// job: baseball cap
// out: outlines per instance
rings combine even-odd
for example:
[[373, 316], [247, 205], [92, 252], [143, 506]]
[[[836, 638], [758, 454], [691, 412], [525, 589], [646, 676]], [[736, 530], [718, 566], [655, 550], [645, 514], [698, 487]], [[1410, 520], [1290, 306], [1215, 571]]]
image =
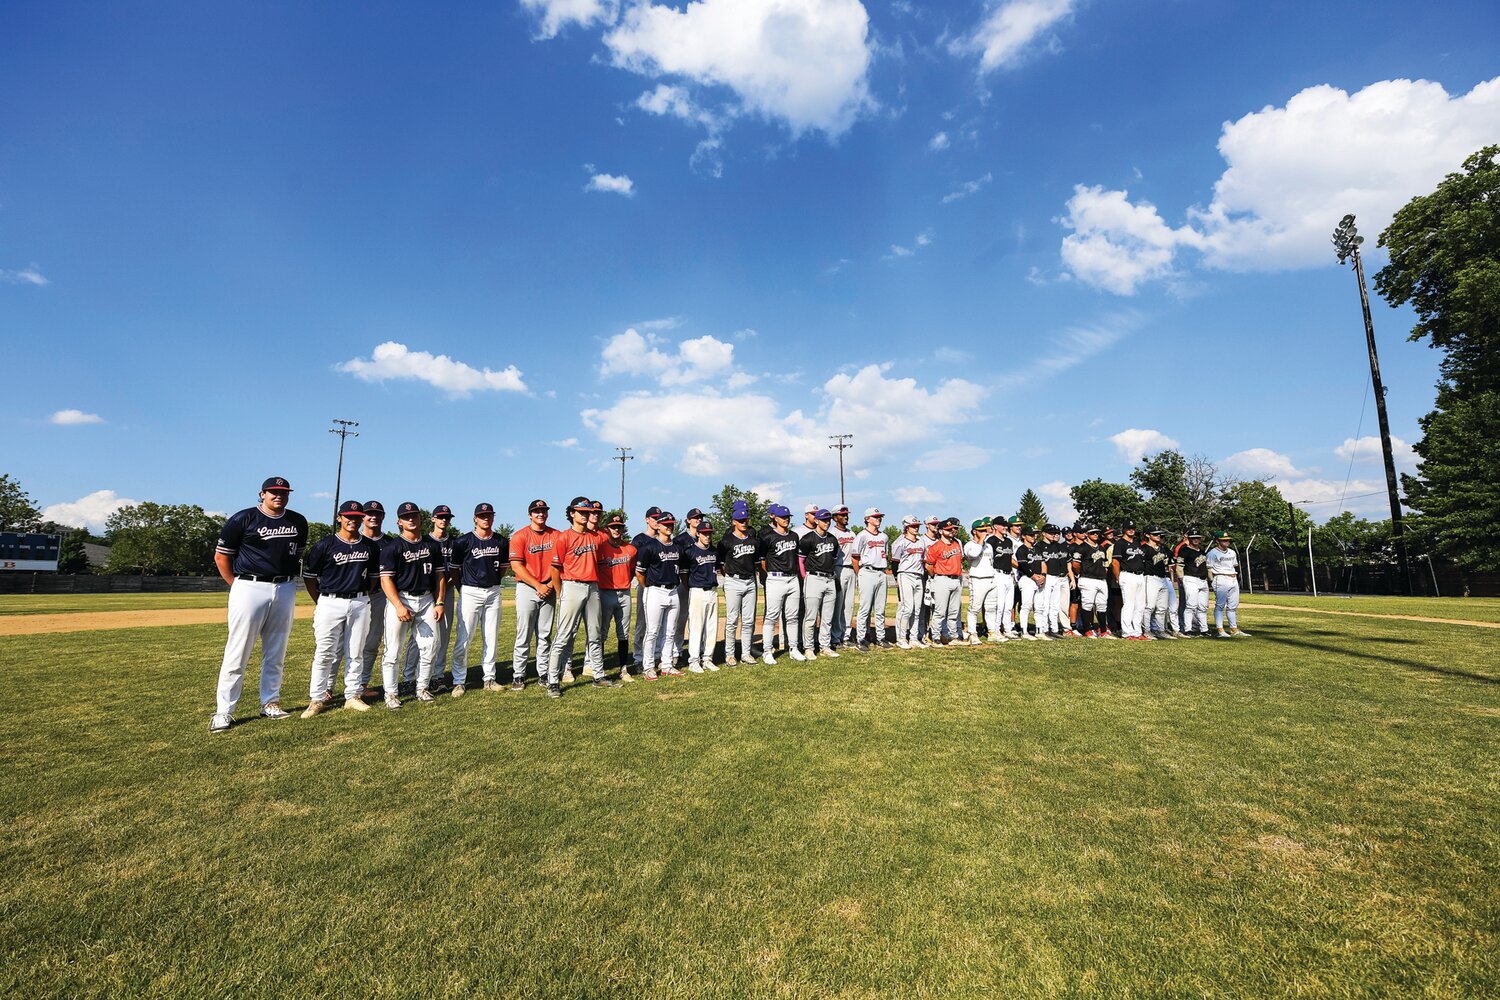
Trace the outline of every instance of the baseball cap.
[[1008, 525], [1020, 525], [1023, 523], [1021, 518], [1017, 515], [1008, 518], [1004, 521]]
[[1196, 538], [1200, 540], [1203, 536], [1199, 529], [1194, 528], [1189, 530], [1185, 537], [1192, 539]]
[[884, 517], [884, 512], [877, 507], [872, 506], [865, 509], [863, 515], [865, 518], [876, 517]]
[[604, 506], [600, 500], [596, 499], [591, 499], [586, 505], [589, 510], [602, 512], [604, 510]]
[[605, 527], [624, 526], [624, 521], [623, 516], [619, 514], [615, 514], [609, 518]]
[[1150, 526], [1145, 530], [1145, 534], [1150, 535], [1161, 535], [1165, 533], [1162, 528], [1158, 526]]
[[920, 526], [921, 523], [917, 517], [913, 515], [906, 515], [902, 520], [902, 524], [903, 528], [910, 526]]
[[1054, 524], [1048, 523], [1043, 526], [1043, 533], [1059, 533], [1059, 527]]
[[1214, 541], [1233, 541], [1231, 534], [1227, 531], [1219, 531], [1214, 537]]
[[363, 510], [366, 515], [374, 514], [383, 516], [385, 513], [385, 509], [379, 500], [370, 500], [363, 503]]
[[846, 505], [841, 505], [832, 509], [832, 513], [836, 515], [841, 514], [848, 514], [850, 511]]
[[569, 504], [567, 509], [570, 511], [578, 509], [588, 509], [590, 501], [588, 497], [584, 496], [576, 496]]
[[930, 524], [941, 524], [941, 519], [936, 515], [930, 515], [925, 518], [925, 523]]
[[1030, 524], [1023, 524], [1021, 527], [1021, 534], [1035, 536], [1038, 532], [1037, 526]]
[[709, 518], [703, 516], [700, 520], [697, 526], [697, 534], [711, 534], [713, 526]]
[[528, 506], [528, 514], [540, 511], [546, 511], [550, 510], [549, 505], [543, 499], [534, 499]]
[[952, 517], [950, 516], [942, 521], [940, 525], [942, 527], [958, 527], [961, 523], [957, 517]]
[[811, 512], [815, 521], [826, 521], [831, 520], [831, 512], [825, 508], [818, 508]]
[[292, 488], [286, 479], [278, 476], [274, 476], [266, 479], [262, 484], [261, 491], [280, 491], [291, 492]]
[[662, 509], [657, 506], [652, 506], [647, 509], [644, 515], [645, 518], [657, 518], [662, 514]]
[[1101, 534], [1101, 530], [1096, 526], [1090, 526], [1083, 530], [1083, 534], [1093, 535], [1097, 535]]
[[978, 531], [989, 526], [991, 522], [989, 517], [985, 517], [974, 520], [971, 524], [970, 529], [971, 532]]
[[661, 511], [659, 510], [655, 517], [659, 525], [676, 525], [676, 518], [668, 511]]
[[473, 514], [477, 517], [482, 516], [493, 516], [495, 512], [493, 505], [487, 502], [481, 502], [475, 506]]
[[420, 517], [421, 511], [420, 507], [416, 503], [408, 501], [400, 504], [397, 509], [397, 514], [398, 518], [403, 518], [415, 515]]
[[777, 517], [788, 518], [792, 515], [790, 509], [779, 503], [769, 505], [768, 512], [772, 516]]
[[338, 513], [339, 517], [348, 516], [363, 517], [365, 512], [363, 506], [358, 501], [350, 500], [342, 503], [339, 508]]
[[815, 503], [810, 503], [804, 509], [804, 514], [815, 514], [820, 509], [819, 505]]
[[432, 510], [432, 517], [436, 518], [444, 516], [451, 518], [452, 514], [451, 508], [446, 505], [439, 505]]
[[686, 517], [688, 519], [699, 518], [703, 517], [703, 512], [700, 508], [693, 507], [687, 512]]
[[731, 515], [731, 520], [748, 520], [749, 514], [748, 502], [741, 500], [737, 500], [732, 504]]

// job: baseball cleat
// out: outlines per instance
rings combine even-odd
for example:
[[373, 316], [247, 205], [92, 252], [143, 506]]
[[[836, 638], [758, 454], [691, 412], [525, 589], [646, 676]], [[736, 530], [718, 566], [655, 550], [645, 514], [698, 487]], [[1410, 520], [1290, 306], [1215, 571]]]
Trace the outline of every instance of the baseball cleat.
[[826, 658], [839, 658], [840, 654], [831, 648], [825, 648], [821, 654]]
[[397, 695], [388, 695], [384, 701], [385, 708], [389, 710], [398, 710], [402, 707], [402, 703]]
[[658, 675], [654, 669], [644, 671], [643, 678], [648, 681], [653, 681], [657, 679]]
[[765, 665], [775, 665], [776, 661], [774, 655], [769, 651], [764, 654], [762, 660]]
[[509, 690], [513, 692], [520, 692], [525, 690], [525, 683], [524, 679], [514, 679], [509, 686]]
[[345, 708], [359, 712], [365, 712], [370, 710], [370, 705], [361, 698], [356, 698], [350, 699], [346, 698], [345, 704]]
[[210, 733], [218, 733], [228, 731], [232, 726], [234, 721], [232, 715], [226, 713], [222, 713], [212, 716], [209, 728]]
[[697, 663], [691, 663], [687, 669], [689, 673], [700, 674], [704, 673], [703, 667]]
[[968, 640], [968, 645], [973, 646], [977, 646], [981, 645], [981, 641], [977, 635], [973, 635], [971, 634]]
[[290, 718], [291, 714], [281, 709], [278, 702], [273, 701], [263, 706], [260, 713], [261, 717], [274, 720], [281, 720]]
[[572, 683], [575, 678], [570, 666], [563, 671], [561, 678], [561, 683]]
[[788, 654], [792, 660], [799, 662], [804, 662], [809, 658], [799, 650], [792, 648]]
[[710, 661], [703, 664], [705, 670], [711, 672], [719, 672], [719, 667]]
[[318, 699], [310, 702], [309, 704], [301, 714], [301, 718], [306, 719], [312, 718], [322, 713], [325, 708], [327, 703], [322, 699]]
[[731, 652], [726, 654], [724, 665], [732, 667], [737, 665], [737, 661], [735, 655]]
[[562, 694], [560, 684], [549, 684], [547, 687], [547, 697], [554, 699], [558, 699], [562, 697]]
[[617, 681], [622, 684], [627, 683], [632, 683], [636, 681], [635, 677], [631, 675], [628, 671], [622, 670]]
[[1233, 638], [1243, 638], [1250, 637], [1250, 634], [1241, 630], [1235, 629], [1230, 633]]
[[452, 689], [451, 693], [451, 697], [455, 698], [455, 699], [460, 697], [464, 694], [466, 689], [465, 685], [455, 684]]
[[594, 674], [592, 666], [586, 664], [581, 671], [582, 678], [587, 679], [593, 679]]
[[421, 702], [428, 703], [434, 702], [435, 698], [429, 689], [419, 689], [416, 694], [416, 699]]
[[683, 676], [683, 672], [674, 666], [668, 666], [661, 669], [661, 674], [664, 676], [678, 677]]
[[489, 681], [484, 681], [483, 690], [493, 692], [501, 691], [501, 686], [494, 679]]
[[616, 682], [604, 676], [600, 675], [592, 679], [592, 686], [598, 688], [613, 688], [617, 686]]

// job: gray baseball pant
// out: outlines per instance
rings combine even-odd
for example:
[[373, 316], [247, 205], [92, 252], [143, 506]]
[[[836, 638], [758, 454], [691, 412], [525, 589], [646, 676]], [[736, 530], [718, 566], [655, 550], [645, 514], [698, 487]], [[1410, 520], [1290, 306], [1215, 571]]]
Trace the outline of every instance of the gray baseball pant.
[[600, 606], [597, 582], [565, 580], [562, 585], [556, 616], [556, 624], [551, 645], [552, 654], [548, 679], [550, 684], [560, 683], [564, 668], [571, 659], [575, 639], [581, 623], [584, 629], [586, 646], [585, 663], [602, 662], [602, 630], [600, 626]]
[[816, 625], [817, 645], [826, 652], [831, 648], [834, 617], [836, 584], [834, 577], [809, 574], [803, 585], [804, 618], [803, 623], [804, 642], [803, 652], [811, 658], [815, 653], [813, 638]]
[[769, 655], [774, 649], [774, 626], [779, 622], [788, 643], [788, 650], [797, 649], [796, 641], [799, 623], [800, 593], [799, 579], [794, 575], [768, 574], [766, 581], [766, 608], [763, 624], [763, 647]]
[[904, 641], [911, 643], [917, 642], [920, 637], [918, 612], [923, 600], [923, 581], [922, 574], [913, 572], [905, 572], [896, 574], [898, 597], [898, 605], [896, 615], [896, 638], [898, 642]]
[[359, 681], [361, 693], [369, 688], [373, 669], [379, 662], [378, 653], [384, 633], [384, 620], [387, 602], [384, 592], [378, 590], [370, 595], [369, 606], [369, 624], [362, 651], [361, 670]]
[[526, 675], [528, 650], [534, 633], [536, 638], [536, 662], [539, 681], [545, 682], [550, 669], [547, 665], [550, 661], [555, 609], [555, 594], [545, 600], [530, 586], [518, 581], [515, 588], [516, 614], [516, 635], [513, 650], [513, 679], [524, 679]]
[[857, 642], [862, 645], [869, 641], [884, 642], [886, 629], [885, 612], [887, 593], [887, 580], [884, 568], [861, 568], [858, 575], [859, 604], [856, 619]]
[[727, 576], [722, 579], [726, 610], [726, 624], [725, 629], [726, 655], [733, 653], [736, 636], [739, 641], [741, 660], [748, 661], [752, 659], [757, 593], [755, 578], [743, 579]]
[[633, 643], [632, 652], [632, 661], [637, 668], [641, 667], [643, 662], [643, 653], [646, 622], [646, 603], [645, 598], [646, 588], [642, 587], [638, 581], [632, 584], [635, 604], [635, 616], [632, 634]]
[[843, 566], [838, 572], [834, 614], [834, 648], [843, 645], [848, 639], [853, 627], [856, 594], [855, 589], [855, 574], [851, 566]]
[[[601, 643], [600, 654], [602, 658], [602, 644], [607, 639], [612, 627], [619, 645], [627, 645], [631, 635], [630, 608], [631, 595], [629, 589], [609, 589], [601, 588], [599, 594], [600, 599]], [[602, 676], [603, 663], [591, 664], [586, 661], [586, 667], [594, 667], [594, 676]], [[622, 661], [621, 666], [622, 673], [628, 672], [628, 665]]]
[[932, 627], [940, 639], [955, 640], [959, 639], [959, 612], [961, 588], [961, 582], [958, 577], [935, 575], [928, 580], [928, 587], [933, 596]]

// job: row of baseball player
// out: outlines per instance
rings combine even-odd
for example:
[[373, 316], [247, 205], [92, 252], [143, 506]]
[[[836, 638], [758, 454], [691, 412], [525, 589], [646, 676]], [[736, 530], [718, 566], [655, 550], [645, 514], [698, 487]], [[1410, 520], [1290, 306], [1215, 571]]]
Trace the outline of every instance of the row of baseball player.
[[[334, 532], [309, 549], [307, 520], [287, 507], [291, 487], [282, 477], [263, 482], [259, 503], [228, 518], [216, 546], [216, 565], [230, 587], [227, 639], [211, 732], [230, 729], [253, 645], [261, 642], [260, 715], [279, 720], [282, 670], [299, 577], [314, 601], [315, 648], [306, 718], [331, 705], [336, 669], [342, 660], [346, 706], [363, 712], [380, 643], [384, 705], [398, 710], [403, 687], [427, 703], [441, 690], [450, 636], [456, 631], [451, 668], [453, 698], [466, 692], [469, 654], [478, 639], [483, 687], [496, 692], [501, 583], [508, 568], [516, 579], [511, 691], [523, 691], [532, 641], [538, 680], [551, 697], [560, 697], [580, 630], [585, 636], [584, 672], [598, 688], [616, 686], [603, 670], [603, 639], [611, 626], [617, 634], [622, 681], [676, 674], [684, 651], [689, 672], [714, 671], [720, 591], [726, 608], [724, 664], [752, 661], [758, 591], [765, 591], [761, 659], [774, 665], [777, 633], [792, 660], [838, 656], [839, 647], [914, 649], [951, 643], [1070, 637], [1146, 639], [1207, 634], [1207, 590], [1215, 589], [1218, 635], [1237, 635], [1238, 564], [1227, 533], [1206, 553], [1193, 531], [1169, 554], [1158, 529], [1107, 529], [1025, 525], [1017, 518], [976, 520], [966, 545], [957, 539], [958, 519], [906, 517], [893, 544], [883, 531], [884, 512], [868, 507], [860, 532], [849, 529], [849, 509], [809, 507], [794, 529], [789, 508], [772, 503], [768, 527], [754, 531], [744, 502], [734, 504], [730, 525], [714, 540], [714, 524], [695, 507], [680, 534], [673, 514], [652, 506], [645, 514], [646, 530], [627, 540], [619, 516], [601, 526], [603, 503], [580, 496], [567, 506], [565, 529], [548, 526], [549, 504], [539, 499], [528, 505], [528, 524], [507, 538], [493, 532], [494, 506], [476, 504], [472, 531], [453, 538], [451, 508], [436, 506], [431, 534], [422, 534], [422, 510], [410, 501], [397, 507], [398, 534], [384, 535], [385, 508], [378, 501], [342, 503]], [[899, 593], [894, 645], [888, 638], [884, 615], [891, 576]], [[969, 584], [968, 629], [958, 626], [963, 580]]]

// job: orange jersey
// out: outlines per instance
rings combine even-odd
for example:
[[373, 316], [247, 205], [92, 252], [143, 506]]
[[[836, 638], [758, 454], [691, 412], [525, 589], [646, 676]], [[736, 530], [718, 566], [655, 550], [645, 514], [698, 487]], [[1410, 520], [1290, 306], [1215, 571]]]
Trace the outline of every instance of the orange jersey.
[[925, 556], [925, 564], [929, 573], [935, 575], [958, 576], [962, 574], [962, 545], [956, 540], [948, 543], [940, 539], [928, 547]]
[[511, 535], [509, 557], [512, 562], [521, 562], [539, 582], [545, 582], [549, 579], [552, 566], [561, 566], [559, 551], [560, 532], [550, 527], [539, 533], [529, 524]]
[[601, 589], [612, 590], [624, 590], [629, 589], [636, 570], [637, 551], [634, 545], [627, 541], [618, 546], [606, 541], [600, 547], [598, 581]]
[[603, 531], [577, 531], [570, 529], [560, 532], [557, 548], [560, 560], [562, 580], [596, 583], [599, 576], [599, 562], [600, 550], [607, 537]]

